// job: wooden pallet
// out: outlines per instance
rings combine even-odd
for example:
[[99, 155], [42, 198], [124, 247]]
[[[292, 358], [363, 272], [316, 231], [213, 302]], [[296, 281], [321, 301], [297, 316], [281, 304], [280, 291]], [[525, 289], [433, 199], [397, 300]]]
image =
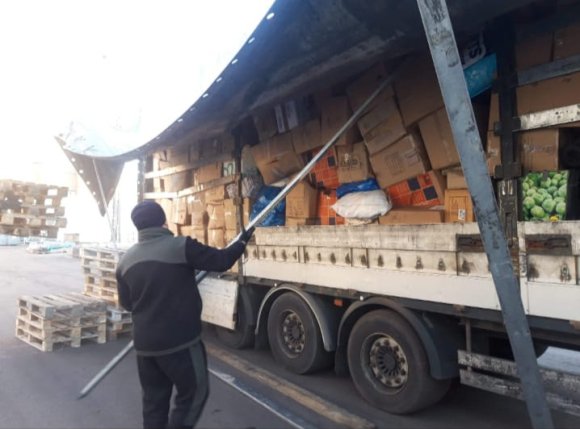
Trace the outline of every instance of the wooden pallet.
[[103, 288], [95, 285], [85, 284], [84, 290], [84, 294], [90, 297], [97, 298], [103, 301], [114, 306], [119, 307], [118, 292], [114, 290], [107, 288]]
[[113, 262], [117, 263], [120, 259], [125, 251], [106, 248], [83, 247], [83, 258], [88, 259]]
[[107, 320], [112, 323], [121, 322], [132, 322], [132, 313], [122, 309], [109, 306], [107, 309]]
[[83, 310], [83, 306], [81, 304], [62, 299], [54, 295], [46, 295], [42, 296], [21, 296], [18, 300], [18, 307], [27, 309], [31, 312], [44, 319], [57, 320], [69, 320], [78, 318], [79, 320]]
[[24, 237], [36, 237], [53, 238], [57, 238], [58, 234], [58, 227], [34, 227], [26, 226], [4, 225], [0, 225], [0, 234], [17, 236]]

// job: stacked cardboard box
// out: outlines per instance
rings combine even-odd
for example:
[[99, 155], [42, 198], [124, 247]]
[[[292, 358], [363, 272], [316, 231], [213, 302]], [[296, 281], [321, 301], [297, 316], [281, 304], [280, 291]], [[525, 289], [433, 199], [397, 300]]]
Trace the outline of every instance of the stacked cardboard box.
[[0, 180], [0, 234], [28, 237], [36, 237], [57, 238], [59, 228], [66, 227], [65, 209], [62, 205], [62, 199], [68, 195], [68, 188], [41, 184], [8, 180]]

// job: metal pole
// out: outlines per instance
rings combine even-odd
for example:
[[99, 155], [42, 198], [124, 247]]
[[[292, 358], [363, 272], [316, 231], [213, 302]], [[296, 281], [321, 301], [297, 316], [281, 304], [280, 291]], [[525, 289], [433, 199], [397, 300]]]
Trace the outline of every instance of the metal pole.
[[482, 145], [468, 92], [449, 14], [445, 0], [417, 0], [419, 9], [451, 125], [455, 143], [459, 153], [469, 190], [474, 202], [475, 212], [502, 311], [504, 322], [515, 358], [530, 418], [534, 428], [553, 428], [553, 424], [536, 358], [531, 336], [519, 290], [518, 280], [514, 273], [511, 258], [502, 226], [490, 178], [488, 174]]
[[[392, 83], [396, 75], [396, 71], [392, 75], [385, 79], [359, 108], [352, 115], [349, 119], [322, 148], [306, 166], [302, 170], [298, 175], [294, 177], [272, 201], [247, 225], [245, 229], [249, 229], [260, 224], [266, 217], [286, 196], [310, 171], [315, 165], [326, 153], [360, 117], [374, 100], [388, 85]], [[80, 398], [85, 396], [100, 383], [100, 382], [128, 352], [134, 345], [132, 340], [123, 351], [118, 354], [115, 358], [88, 383], [82, 391]], [[196, 276], [196, 281], [198, 284], [207, 276], [208, 272], [204, 271], [200, 271]], [[228, 248], [242, 236], [240, 232], [228, 245]]]

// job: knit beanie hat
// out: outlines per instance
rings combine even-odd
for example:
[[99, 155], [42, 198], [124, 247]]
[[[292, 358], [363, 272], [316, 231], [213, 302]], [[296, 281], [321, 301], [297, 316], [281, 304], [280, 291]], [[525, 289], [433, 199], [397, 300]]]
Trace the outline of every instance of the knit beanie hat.
[[131, 218], [137, 230], [140, 230], [153, 227], [160, 227], [164, 225], [166, 221], [166, 216], [161, 206], [157, 203], [153, 201], [143, 201], [135, 206], [131, 213]]

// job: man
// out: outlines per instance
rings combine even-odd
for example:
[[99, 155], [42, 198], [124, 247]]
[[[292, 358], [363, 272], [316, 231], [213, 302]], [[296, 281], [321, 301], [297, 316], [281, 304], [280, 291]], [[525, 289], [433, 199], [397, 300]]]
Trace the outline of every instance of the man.
[[[195, 270], [214, 271], [220, 272], [230, 269], [242, 254], [253, 232], [253, 228], [243, 233], [239, 241], [225, 249], [221, 250], [206, 246], [188, 237], [176, 237], [165, 227], [166, 217], [160, 205], [149, 200], [137, 205], [132, 211], [131, 218], [139, 233], [138, 243], [131, 247], [121, 259], [116, 273], [120, 305], [132, 313], [134, 345], [137, 355], [138, 371], [143, 393], [142, 399], [144, 428], [180, 428], [193, 427], [201, 414], [208, 395], [208, 376], [205, 349], [200, 339], [202, 302], [195, 280]], [[175, 386], [176, 393], [173, 410], [169, 413], [172, 391]]]

